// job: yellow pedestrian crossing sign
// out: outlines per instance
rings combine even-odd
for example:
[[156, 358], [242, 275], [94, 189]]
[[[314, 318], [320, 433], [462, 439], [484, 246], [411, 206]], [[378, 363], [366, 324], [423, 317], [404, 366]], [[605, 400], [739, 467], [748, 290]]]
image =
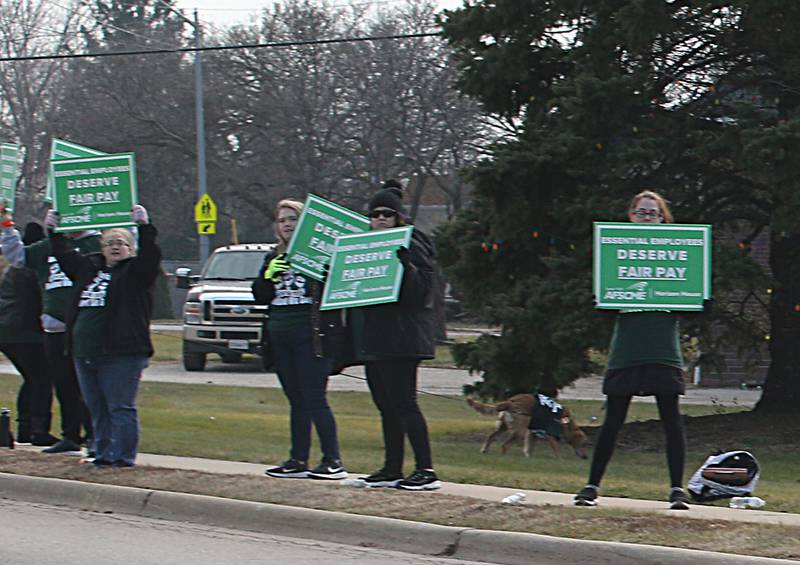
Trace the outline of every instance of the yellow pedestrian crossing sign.
[[[195, 206], [195, 221], [199, 223], [202, 222], [208, 223], [209, 222], [216, 222], [217, 218], [217, 206], [207, 193], [201, 196]], [[200, 232], [203, 233], [214, 233], [212, 232]], [[198, 230], [200, 229], [198, 225]]]
[[216, 222], [197, 222], [198, 234], [205, 235], [212, 235], [216, 233]]

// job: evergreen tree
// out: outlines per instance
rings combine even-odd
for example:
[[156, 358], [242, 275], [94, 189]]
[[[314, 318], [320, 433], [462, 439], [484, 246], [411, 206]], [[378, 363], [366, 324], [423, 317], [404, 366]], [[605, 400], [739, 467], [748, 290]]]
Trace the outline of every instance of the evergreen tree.
[[[468, 171], [475, 186], [474, 204], [438, 235], [444, 263], [472, 307], [503, 328], [500, 338], [484, 337], [455, 351], [459, 362], [485, 374], [479, 392], [493, 395], [528, 389], [548, 380], [562, 386], [592, 369], [590, 350], [607, 346], [609, 325], [593, 314], [591, 290], [591, 221], [625, 221], [627, 201], [638, 191], [651, 187], [668, 196], [678, 223], [712, 223], [715, 231], [714, 290], [717, 306], [713, 325], [696, 315], [686, 315], [686, 331], [702, 336], [706, 362], [713, 362], [722, 346], [757, 349], [768, 335], [772, 364], [760, 407], [793, 408], [800, 399], [800, 379], [796, 378], [800, 294], [796, 294], [799, 249], [795, 242], [799, 194], [791, 161], [797, 141], [798, 51], [791, 31], [800, 20], [800, 8], [777, 1], [543, 0], [495, 0], [444, 13], [441, 24], [460, 64], [460, 89], [479, 100], [486, 111], [508, 120], [516, 133], [491, 147], [491, 156]], [[771, 235], [771, 273], [764, 273], [748, 256], [748, 243], [767, 227]], [[768, 301], [769, 315], [755, 307]]]

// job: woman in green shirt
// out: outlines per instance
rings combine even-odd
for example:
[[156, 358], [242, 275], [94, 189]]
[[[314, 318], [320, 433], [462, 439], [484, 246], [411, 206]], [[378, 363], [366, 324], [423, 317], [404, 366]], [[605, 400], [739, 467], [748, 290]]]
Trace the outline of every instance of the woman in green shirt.
[[[680, 347], [678, 318], [672, 311], [651, 311], [621, 310], [617, 316], [609, 352], [608, 368], [603, 385], [603, 392], [607, 395], [606, 416], [594, 450], [588, 484], [574, 497], [577, 506], [595, 506], [600, 483], [615, 446], [617, 434], [624, 423], [632, 395], [655, 396], [666, 436], [667, 458], [671, 484], [669, 499], [671, 509], [688, 509], [689, 500], [682, 486], [685, 457], [685, 436], [678, 398], [685, 390], [682, 374], [683, 361]], [[635, 196], [631, 202], [628, 213], [629, 221], [637, 223], [673, 223], [672, 215], [666, 202], [661, 195], [652, 191], [643, 191]]]

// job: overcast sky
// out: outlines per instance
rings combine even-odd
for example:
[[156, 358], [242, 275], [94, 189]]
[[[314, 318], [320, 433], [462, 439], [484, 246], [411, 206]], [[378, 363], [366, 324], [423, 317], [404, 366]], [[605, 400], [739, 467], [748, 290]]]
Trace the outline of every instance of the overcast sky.
[[[272, 0], [178, 0], [176, 3], [179, 8], [183, 9], [186, 16], [191, 18], [195, 8], [199, 10], [200, 20], [219, 25], [228, 25], [257, 17], [259, 10], [274, 3]], [[462, 0], [438, 0], [437, 3], [440, 9], [453, 9], [462, 5]], [[375, 5], [383, 5], [400, 4], [405, 0], [375, 0]], [[334, 4], [347, 4], [349, 0], [333, 1]], [[353, 0], [360, 3], [360, 0]]]

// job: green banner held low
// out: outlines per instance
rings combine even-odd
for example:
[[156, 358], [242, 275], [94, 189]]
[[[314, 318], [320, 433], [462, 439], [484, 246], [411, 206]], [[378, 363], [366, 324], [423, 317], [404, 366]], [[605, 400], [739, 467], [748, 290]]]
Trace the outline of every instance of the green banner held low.
[[597, 308], [614, 309], [677, 310], [702, 310], [704, 300], [711, 298], [711, 225], [614, 223], [594, 222], [594, 292]]
[[331, 259], [330, 271], [324, 290], [321, 306], [322, 310], [357, 307], [398, 301], [403, 273], [403, 267], [396, 255], [396, 251], [400, 246], [409, 247], [413, 226], [408, 226], [337, 237], [335, 251]]
[[335, 204], [315, 195], [309, 194], [287, 250], [287, 258], [293, 270], [322, 282], [325, 266], [329, 263], [337, 236], [359, 233], [369, 230], [370, 224], [369, 219], [348, 209]]
[[16, 187], [17, 179], [19, 172], [18, 168], [19, 160], [19, 145], [7, 143], [2, 143], [0, 146], [0, 201], [5, 202], [5, 206], [9, 211], [13, 212], [15, 204]]
[[[87, 147], [56, 138], [52, 138], [51, 143], [50, 161], [56, 160], [71, 159], [107, 155], [106, 153]], [[48, 173], [44, 200], [48, 202], [53, 202], [53, 177]]]
[[131, 209], [137, 202], [137, 191], [134, 153], [124, 153], [86, 158], [50, 161], [50, 173], [54, 181], [54, 194], [53, 209], [60, 214], [59, 232], [134, 226], [131, 220]]

